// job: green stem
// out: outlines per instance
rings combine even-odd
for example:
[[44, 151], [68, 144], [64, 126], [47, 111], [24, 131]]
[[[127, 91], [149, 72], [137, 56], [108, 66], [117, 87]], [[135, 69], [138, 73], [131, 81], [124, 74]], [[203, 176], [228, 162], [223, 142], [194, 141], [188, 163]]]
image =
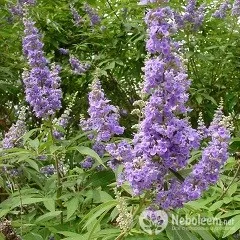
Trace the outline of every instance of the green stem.
[[[55, 152], [54, 151], [53, 156], [54, 161], [56, 172], [57, 170], [57, 202], [62, 210], [63, 205], [62, 207], [62, 202], [59, 198], [61, 197], [62, 193], [62, 186], [61, 175], [59, 165], [59, 161], [57, 157]], [[52, 119], [50, 119], [50, 125], [51, 141], [53, 146], [55, 143], [54, 135], [53, 134], [53, 130]], [[63, 224], [63, 211], [61, 214], [61, 224]]]

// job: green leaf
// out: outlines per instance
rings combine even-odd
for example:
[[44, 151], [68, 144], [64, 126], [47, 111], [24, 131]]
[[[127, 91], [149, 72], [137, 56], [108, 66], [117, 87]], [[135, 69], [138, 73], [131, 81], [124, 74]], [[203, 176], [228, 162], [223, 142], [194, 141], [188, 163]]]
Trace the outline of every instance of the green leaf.
[[233, 216], [239, 214], [240, 214], [240, 210], [234, 210], [230, 211], [219, 216], [218, 218], [227, 218], [231, 216]]
[[31, 130], [30, 131], [25, 134], [24, 133], [23, 140], [23, 144], [24, 146], [26, 142], [29, 138], [30, 139], [31, 136], [36, 132], [40, 130], [40, 128], [36, 128]]
[[72, 198], [70, 201], [67, 202], [67, 219], [68, 221], [71, 216], [72, 218], [72, 216], [76, 211], [78, 209], [79, 203], [79, 198], [77, 197]]
[[200, 94], [206, 99], [210, 101], [215, 105], [218, 106], [218, 105], [214, 98], [207, 94], [203, 93]]
[[34, 233], [30, 233], [24, 236], [24, 240], [43, 240], [43, 237], [41, 235]]
[[240, 229], [240, 215], [236, 215], [238, 216], [235, 216], [229, 220], [225, 227], [223, 237], [224, 238], [231, 235]]
[[45, 207], [47, 207], [45, 208], [51, 212], [54, 212], [55, 210], [55, 200], [50, 198], [48, 199], [43, 202]]
[[118, 204], [116, 200], [112, 200], [112, 201], [107, 202], [100, 205], [91, 210], [82, 220], [81, 223], [85, 222], [87, 219], [87, 221], [84, 226], [85, 229], [89, 224], [90, 224], [98, 217], [103, 213], [106, 211], [108, 211], [112, 208], [116, 206]]
[[222, 200], [215, 202], [209, 209], [209, 211], [215, 211], [215, 210], [220, 208], [223, 204], [224, 203], [223, 200]]
[[107, 192], [96, 189], [92, 190], [89, 190], [86, 195], [87, 196], [91, 198], [92, 198], [94, 203], [98, 203], [107, 202], [113, 200], [112, 196], [107, 193]]
[[64, 231], [58, 231], [60, 232], [56, 232], [58, 233], [68, 237], [80, 237], [80, 238], [84, 236], [79, 234], [78, 234], [74, 232]]
[[102, 161], [102, 160], [95, 151], [88, 147], [82, 146], [78, 146], [70, 148], [70, 150], [76, 150], [82, 154], [82, 155], [86, 155], [91, 157], [98, 161], [98, 162], [106, 168], [106, 167]]
[[28, 197], [24, 197], [24, 194], [21, 199], [19, 197], [18, 199], [14, 198], [13, 200], [15, 200], [14, 203], [11, 204], [11, 209], [13, 209], [22, 205], [26, 205], [33, 204], [40, 202], [42, 202], [46, 200], [46, 198], [38, 198]]
[[227, 191], [227, 193], [230, 197], [231, 196], [236, 192], [238, 187], [238, 183], [236, 182], [232, 184]]
[[208, 231], [204, 229], [194, 229], [193, 231], [199, 234], [203, 240], [216, 240], [209, 231]]
[[31, 167], [37, 171], [38, 172], [39, 172], [39, 168], [37, 164], [34, 160], [30, 159], [25, 159], [25, 163], [26, 161], [30, 166]]
[[166, 233], [168, 238], [171, 240], [198, 240], [198, 238], [188, 230], [187, 231], [186, 227], [180, 226], [174, 226], [170, 224], [169, 224], [166, 229]]
[[104, 218], [107, 213], [107, 211], [105, 211], [93, 225], [91, 229], [88, 233], [88, 238], [86, 239], [91, 240], [92, 239], [92, 235], [93, 235], [97, 227], [100, 223], [103, 218]]
[[7, 208], [9, 209], [1, 209], [0, 212], [0, 218], [1, 218], [6, 215], [11, 211], [11, 208]]
[[35, 150], [37, 151], [38, 148], [40, 143], [38, 139], [37, 138], [33, 140], [30, 139], [28, 143], [29, 143], [29, 147], [30, 146]]
[[63, 212], [61, 211], [55, 211], [53, 212], [49, 212], [43, 215], [36, 219], [35, 223], [37, 224], [38, 223], [42, 223], [50, 220], [57, 217], [58, 216]]

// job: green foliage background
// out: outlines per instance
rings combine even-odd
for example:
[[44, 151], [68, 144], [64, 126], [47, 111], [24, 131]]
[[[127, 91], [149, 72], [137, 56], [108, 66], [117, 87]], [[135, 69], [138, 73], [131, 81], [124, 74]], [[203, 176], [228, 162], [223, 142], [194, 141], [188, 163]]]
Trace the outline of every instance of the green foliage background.
[[[133, 102], [139, 98], [137, 92], [142, 81], [142, 69], [146, 55], [145, 48], [146, 28], [143, 18], [146, 10], [145, 6], [139, 6], [135, 0], [85, 0], [97, 10], [102, 19], [101, 24], [93, 28], [89, 24], [89, 20], [82, 9], [84, 1], [71, 1], [85, 21], [80, 27], [74, 26], [69, 6], [70, 1], [58, 0], [39, 0], [36, 7], [31, 8], [30, 13], [42, 33], [46, 55], [51, 62], [56, 62], [62, 65], [62, 88], [64, 96], [62, 113], [72, 94], [78, 91], [76, 103], [73, 108], [71, 127], [77, 132], [77, 138], [69, 133], [69, 139], [59, 144], [49, 138], [47, 142], [41, 141], [44, 137], [38, 130], [30, 132], [24, 139], [25, 145], [24, 149], [14, 149], [8, 152], [8, 164], [16, 165], [25, 171], [22, 179], [15, 178], [11, 181], [21, 183], [18, 191], [6, 192], [6, 178], [1, 176], [2, 200], [0, 206], [0, 217], [9, 216], [13, 219], [12, 223], [24, 240], [48, 239], [54, 235], [56, 239], [104, 239], [122, 239], [120, 230], [116, 227], [117, 203], [113, 192], [115, 174], [106, 170], [102, 172], [84, 171], [76, 166], [87, 155], [93, 156], [99, 163], [105, 164], [108, 159], [100, 159], [92, 151], [85, 135], [78, 132], [80, 114], [86, 115], [88, 105], [87, 101], [88, 87], [95, 75], [99, 76], [106, 94], [113, 104], [118, 106], [123, 113], [121, 122], [127, 129], [125, 137], [131, 137], [133, 131], [130, 127], [138, 121], [137, 117], [130, 114], [133, 108]], [[191, 114], [192, 125], [196, 126], [199, 112], [203, 113], [205, 122], [209, 123], [221, 98], [224, 100], [224, 112], [233, 116], [235, 131], [230, 150], [232, 154], [239, 151], [240, 75], [240, 26], [237, 19], [230, 16], [223, 20], [212, 19], [211, 15], [215, 8], [212, 0], [204, 1], [208, 6], [207, 16], [199, 32], [194, 32], [184, 28], [176, 37], [183, 41], [189, 77], [192, 81], [189, 105], [194, 109]], [[194, 230], [189, 229], [172, 231], [170, 226], [159, 236], [150, 238], [139, 227], [135, 218], [133, 229], [123, 239], [205, 239], [237, 239], [232, 236], [240, 227], [240, 213], [239, 160], [233, 156], [228, 160], [218, 185], [212, 187], [200, 200], [186, 204], [184, 208], [173, 212], [181, 216], [194, 216], [199, 215], [209, 217], [216, 216], [226, 220], [235, 219], [234, 229], [217, 228]], [[8, 9], [10, 1], [0, 0], [0, 128], [3, 135], [17, 118], [15, 106], [25, 101], [21, 74], [26, 64], [23, 58], [21, 45], [23, 26], [20, 18], [11, 15]], [[39, 168], [44, 164], [36, 160], [40, 153], [47, 153], [49, 163], [63, 154], [67, 155], [71, 168], [62, 183], [60, 196], [57, 175], [47, 179], [39, 175]], [[91, 64], [90, 70], [83, 76], [74, 76], [71, 72], [67, 57], [59, 53], [59, 48], [67, 48], [81, 60]], [[130, 189], [126, 185], [122, 192], [130, 211], [135, 211], [140, 205], [140, 199], [132, 197]], [[29, 114], [28, 123], [31, 127], [40, 127], [40, 122]], [[185, 1], [174, 0], [170, 4], [177, 9], [181, 9]], [[193, 153], [192, 164], [198, 157], [200, 153]], [[48, 126], [44, 128], [47, 137]], [[7, 158], [1, 155], [1, 162]]]

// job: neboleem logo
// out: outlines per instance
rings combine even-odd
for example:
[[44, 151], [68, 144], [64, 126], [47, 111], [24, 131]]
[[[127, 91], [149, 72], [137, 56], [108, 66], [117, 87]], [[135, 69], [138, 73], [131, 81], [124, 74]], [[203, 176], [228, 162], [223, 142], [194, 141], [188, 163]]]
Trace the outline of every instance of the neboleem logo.
[[146, 232], [151, 235], [156, 235], [163, 231], [167, 226], [168, 222], [168, 216], [166, 212], [161, 210], [155, 210], [147, 209], [143, 211], [139, 218], [139, 223], [142, 229]]

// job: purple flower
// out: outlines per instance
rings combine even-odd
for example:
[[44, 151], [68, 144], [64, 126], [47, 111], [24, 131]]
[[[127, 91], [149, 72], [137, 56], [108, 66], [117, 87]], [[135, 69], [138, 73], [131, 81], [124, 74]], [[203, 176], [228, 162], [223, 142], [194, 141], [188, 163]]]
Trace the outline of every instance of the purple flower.
[[34, 25], [35, 23], [30, 19], [24, 18], [23, 20], [25, 29], [24, 31], [23, 46], [23, 50], [24, 54], [27, 59], [29, 66], [29, 70], [25, 70], [23, 74], [23, 80], [25, 87], [26, 100], [30, 105], [33, 109], [34, 114], [39, 118], [46, 118], [54, 113], [61, 108], [61, 103], [62, 93], [60, 87], [60, 80], [59, 74], [61, 69], [60, 66], [53, 64], [49, 70], [48, 64], [48, 60], [45, 58], [43, 50], [43, 44], [41, 41], [41, 37], [37, 29]]
[[72, 68], [74, 74], [78, 75], [82, 75], [83, 74], [89, 69], [90, 65], [81, 63], [75, 56], [70, 56], [70, 57], [69, 61]]
[[86, 157], [80, 164], [83, 169], [88, 169], [92, 168], [93, 164], [94, 164], [94, 160], [90, 157]]
[[72, 113], [72, 108], [75, 102], [78, 92], [76, 92], [72, 97], [70, 102], [67, 107], [64, 111], [62, 115], [57, 119], [54, 119], [53, 122], [55, 124], [53, 134], [55, 138], [59, 140], [63, 140], [65, 138], [64, 133], [64, 131], [59, 130], [59, 127], [63, 129], [63, 130], [66, 129], [69, 123], [70, 117], [71, 111]]
[[[188, 92], [190, 84], [182, 59], [179, 42], [174, 41], [173, 37], [177, 30], [175, 21], [177, 15], [168, 7], [152, 9], [148, 11], [145, 18], [148, 28], [148, 35], [146, 47], [150, 57], [145, 63], [144, 72], [144, 81], [142, 93], [145, 102], [143, 110], [143, 116], [138, 125], [138, 130], [133, 139], [133, 147], [126, 148], [128, 153], [123, 155], [116, 144], [107, 145], [106, 149], [113, 158], [114, 161], [110, 163], [114, 168], [117, 160], [123, 164], [123, 171], [118, 180], [119, 185], [124, 181], [129, 182], [134, 194], [141, 194], [146, 190], [151, 190], [157, 204], [163, 208], [180, 207], [187, 202], [199, 198], [203, 190], [206, 190], [210, 184], [216, 183], [219, 175], [220, 168], [226, 160], [228, 155], [227, 151], [230, 134], [228, 127], [225, 127], [224, 118], [220, 109], [218, 110], [210, 127], [206, 129], [202, 120], [200, 118], [198, 130], [193, 129], [188, 120], [187, 115], [190, 110], [186, 105], [188, 98]], [[192, 171], [186, 178], [183, 183], [174, 178], [168, 179], [173, 173], [185, 168], [191, 155], [191, 151], [200, 147], [201, 140], [207, 137], [213, 138], [203, 152], [202, 160], [194, 166]], [[196, 1], [189, 1], [183, 20], [190, 23], [196, 23]], [[169, 185], [166, 191], [166, 185]]]
[[18, 16], [23, 17], [24, 11], [24, 7], [32, 5], [35, 5], [36, 4], [36, 0], [19, 0], [17, 4], [15, 5], [13, 5], [9, 6], [9, 11], [10, 11], [12, 15], [14, 15]]
[[182, 207], [184, 203], [194, 200], [198, 199], [201, 195], [203, 191], [209, 188], [209, 185], [216, 183], [218, 179], [220, 174], [220, 170], [226, 161], [228, 157], [228, 145], [230, 138], [230, 133], [229, 128], [223, 116], [221, 107], [216, 112], [213, 120], [208, 130], [208, 136], [212, 138], [208, 145], [203, 151], [201, 160], [194, 166], [192, 171], [188, 177], [181, 183], [175, 180], [171, 183], [168, 191], [160, 191], [157, 196], [157, 200], [162, 207], [166, 209], [171, 208]]
[[144, 190], [153, 188], [157, 186], [162, 188], [164, 181], [164, 176], [168, 173], [169, 169], [178, 170], [185, 167], [190, 156], [191, 150], [199, 147], [200, 139], [196, 130], [193, 129], [186, 118], [181, 118], [179, 114], [186, 114], [189, 110], [185, 105], [188, 98], [187, 92], [189, 88], [190, 83], [178, 52], [178, 44], [172, 40], [171, 36], [176, 32], [175, 23], [168, 19], [174, 19], [174, 15], [170, 7], [158, 8], [155, 10], [150, 10], [146, 15], [145, 20], [148, 26], [148, 38], [146, 43], [148, 52], [153, 54], [157, 54], [157, 57], [152, 57], [146, 61], [144, 69], [145, 75], [145, 79], [143, 89], [143, 93], [148, 95], [143, 112], [143, 118], [139, 125], [138, 132], [134, 135], [133, 144], [133, 153], [130, 155], [132, 160], [124, 161], [124, 169], [123, 176], [131, 185], [135, 194], [141, 194]]
[[23, 9], [21, 5], [19, 4], [15, 5], [13, 5], [9, 6], [9, 11], [10, 11], [12, 15], [19, 16], [23, 16]]
[[[91, 86], [91, 91], [89, 94], [89, 105], [88, 113], [90, 117], [86, 120], [81, 118], [80, 125], [84, 131], [93, 131], [93, 133], [88, 135], [89, 139], [93, 140], [93, 149], [101, 158], [105, 154], [106, 148], [106, 143], [115, 135], [120, 135], [124, 132], [124, 128], [119, 125], [119, 113], [117, 108], [109, 104], [109, 100], [105, 96], [103, 91], [99, 80], [94, 80]], [[113, 167], [113, 160], [108, 163]]]
[[49, 165], [45, 166], [40, 169], [40, 172], [46, 176], [46, 177], [50, 177], [52, 175], [56, 173], [56, 169], [55, 169], [54, 165]]
[[79, 14], [77, 10], [72, 6], [70, 6], [71, 12], [72, 13], [75, 26], [79, 26], [82, 21], [82, 19]]
[[93, 150], [101, 157], [103, 157], [105, 153], [105, 144], [104, 144], [100, 142], [95, 142], [92, 147]]
[[212, 16], [216, 18], [222, 19], [225, 18], [228, 10], [231, 9], [231, 5], [229, 1], [230, 0], [228, 0], [224, 1], [220, 6], [219, 9], [218, 9], [214, 12]]
[[99, 80], [95, 80], [91, 86], [91, 91], [89, 95], [89, 106], [88, 113], [90, 117], [86, 120], [81, 120], [80, 125], [84, 131], [94, 131], [94, 139], [98, 142], [106, 142], [110, 140], [114, 135], [121, 135], [125, 129], [118, 124], [119, 116], [118, 109], [112, 105], [109, 104], [109, 100], [105, 96], [103, 91]]
[[96, 12], [90, 5], [86, 4], [84, 6], [84, 10], [87, 14], [88, 15], [90, 20], [91, 26], [94, 26], [99, 24], [101, 20], [97, 13]]
[[68, 55], [69, 53], [69, 49], [61, 48], [59, 48], [59, 52], [63, 55]]
[[24, 4], [31, 5], [35, 5], [36, 4], [36, 0], [19, 0], [19, 2], [18, 0], [19, 4], [24, 5]]
[[232, 16], [235, 16], [239, 17], [240, 15], [240, 0], [235, 0], [233, 4], [232, 11]]
[[133, 158], [133, 154], [131, 145], [125, 140], [124, 140], [117, 144], [113, 143], [111, 143], [106, 145], [106, 150], [110, 155], [112, 158], [112, 160], [108, 162], [109, 167], [115, 170], [117, 166], [125, 162], [131, 161]]
[[190, 30], [191, 31], [197, 31], [199, 28], [203, 23], [205, 15], [205, 5], [203, 4], [199, 6], [201, 7], [197, 7], [197, 1], [195, 0], [188, 0], [188, 2], [183, 13], [174, 13], [174, 17], [177, 24], [180, 29], [182, 28], [186, 28]]
[[[56, 126], [59, 127], [63, 128], [64, 130], [67, 126], [70, 118], [70, 112], [72, 112], [68, 109], [66, 109], [62, 115], [61, 115], [59, 119], [56, 120]], [[64, 138], [64, 132], [60, 131], [58, 130], [60, 129], [55, 129], [53, 132], [54, 137], [59, 140], [63, 140]]]
[[17, 122], [11, 126], [9, 130], [5, 135], [3, 140], [2, 143], [4, 149], [7, 149], [19, 146], [22, 144], [22, 137], [26, 132], [25, 115], [26, 109], [27, 108], [23, 107], [19, 114], [19, 116]]

